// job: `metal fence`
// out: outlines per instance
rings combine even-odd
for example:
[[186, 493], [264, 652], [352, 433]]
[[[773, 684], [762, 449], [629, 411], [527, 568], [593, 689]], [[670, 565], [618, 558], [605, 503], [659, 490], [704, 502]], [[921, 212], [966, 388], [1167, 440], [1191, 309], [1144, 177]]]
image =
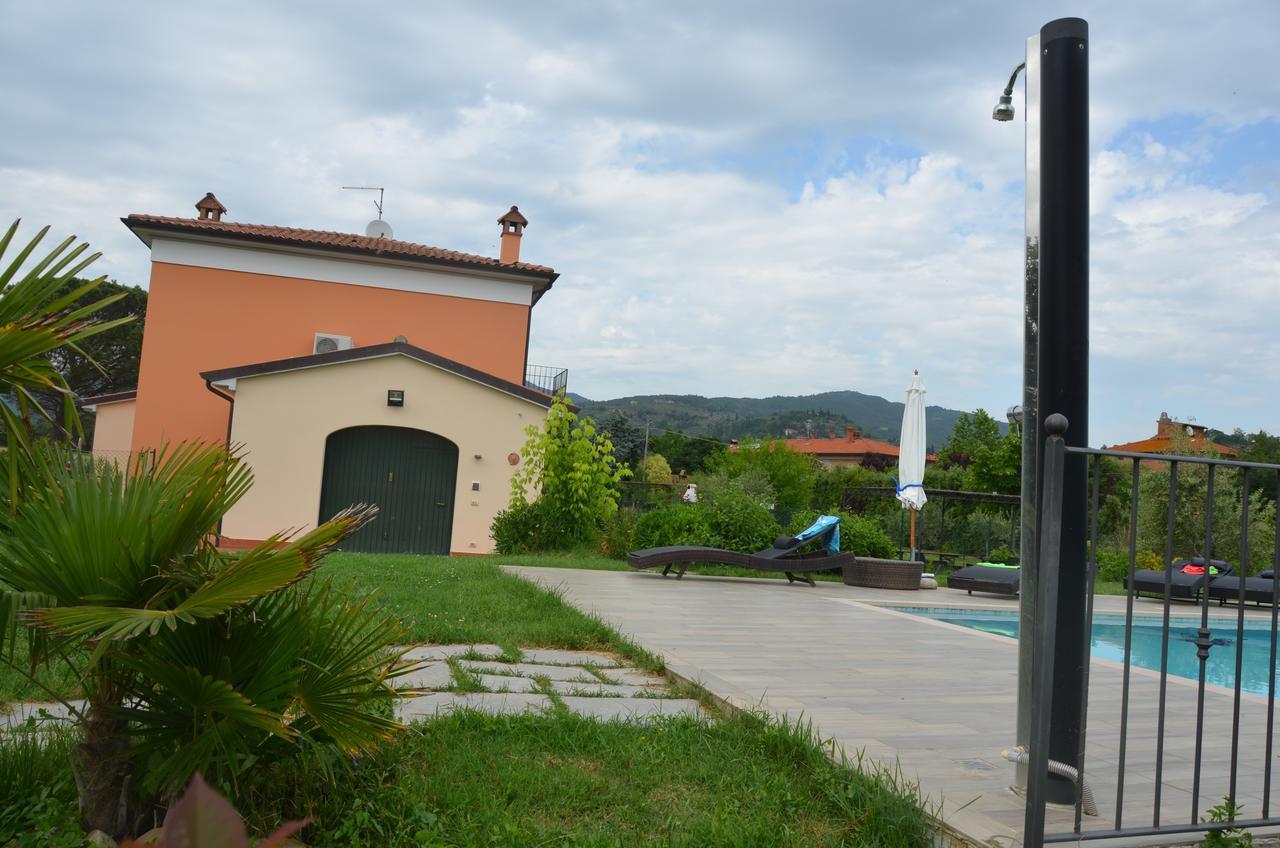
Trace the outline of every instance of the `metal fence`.
[[[1268, 501], [1280, 503], [1280, 474], [1274, 490], [1251, 496], [1252, 481], [1280, 466], [1220, 458], [1142, 454], [1066, 446], [1060, 432], [1047, 438], [1044, 449], [1035, 632], [1022, 637], [1034, 639], [1028, 778], [1024, 846], [1038, 848], [1047, 843], [1124, 839], [1236, 827], [1247, 829], [1280, 825], [1272, 804], [1278, 613], [1280, 606], [1280, 548], [1271, 538], [1269, 556], [1258, 556], [1258, 514], [1267, 517], [1262, 530], [1271, 533]], [[1124, 608], [1120, 657], [1111, 667], [1098, 666], [1092, 692], [1090, 686], [1094, 615], [1093, 588], [1098, 569], [1100, 499], [1108, 458], [1126, 465], [1129, 506]], [[1085, 463], [1088, 483], [1087, 557], [1083, 580], [1071, 586], [1058, 582], [1064, 555], [1064, 477], [1073, 463]], [[1050, 762], [1051, 717], [1055, 700], [1079, 698], [1081, 720], [1074, 763]], [[1074, 817], [1070, 831], [1045, 832], [1049, 772], [1073, 783]], [[1062, 634], [1083, 634], [1084, 655], [1078, 678], [1070, 668], [1055, 678], [1056, 639]], [[1139, 523], [1149, 539], [1158, 531], [1161, 510], [1164, 514], [1162, 569], [1139, 569]], [[1158, 668], [1148, 669], [1136, 663], [1135, 627], [1158, 634]], [[1083, 592], [1084, 628], [1057, 619], [1058, 592]], [[1174, 561], [1197, 556], [1203, 561], [1204, 575], [1175, 571]], [[1180, 550], [1191, 524], [1200, 533], [1196, 551]], [[1158, 603], [1136, 610], [1139, 594], [1155, 595]], [[1236, 606], [1230, 619], [1210, 615], [1232, 602]], [[1251, 668], [1245, 668], [1246, 641], [1255, 644]], [[1152, 657], [1157, 647], [1146, 634], [1141, 642]], [[1178, 607], [1195, 615], [1189, 622], [1174, 614]], [[1225, 526], [1214, 510], [1227, 514], [1234, 527]], [[1176, 675], [1170, 668], [1178, 664], [1192, 678]], [[1226, 665], [1210, 664], [1227, 651]], [[1248, 577], [1270, 566], [1269, 576]], [[1086, 816], [1086, 808], [1097, 805], [1097, 816]], [[1242, 690], [1247, 674], [1253, 693]], [[1280, 537], [1280, 517], [1273, 530]]]
[[525, 387], [553, 395], [563, 395], [567, 390], [568, 369], [551, 366], [527, 365], [525, 371]]

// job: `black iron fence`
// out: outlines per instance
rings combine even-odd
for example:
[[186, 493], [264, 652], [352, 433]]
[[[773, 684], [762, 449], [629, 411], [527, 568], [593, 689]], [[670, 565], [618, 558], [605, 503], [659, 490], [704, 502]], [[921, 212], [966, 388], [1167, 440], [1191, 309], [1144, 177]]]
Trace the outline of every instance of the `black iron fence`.
[[567, 389], [568, 369], [551, 366], [527, 365], [525, 371], [525, 387], [553, 395], [563, 395]]
[[[1153, 455], [1066, 446], [1060, 431], [1046, 440], [1043, 463], [1035, 631], [1022, 637], [1034, 639], [1028, 778], [1024, 846], [1038, 848], [1047, 843], [1280, 826], [1272, 801], [1280, 567], [1279, 476], [1262, 491], [1254, 484], [1280, 467], [1219, 457]], [[1093, 591], [1100, 543], [1100, 516], [1108, 487], [1116, 489], [1118, 462], [1125, 481], [1114, 497], [1127, 501], [1124, 615], [1095, 616]], [[1064, 539], [1063, 479], [1073, 463], [1085, 463], [1088, 476], [1087, 556], [1082, 580], [1059, 581], [1060, 572], [1071, 569], [1075, 540]], [[1050, 760], [1051, 737], [1065, 728], [1050, 726], [1055, 702], [1079, 698], [1078, 749], [1073, 763]], [[1050, 780], [1069, 781], [1075, 802], [1070, 830], [1054, 817], [1046, 833], [1046, 803]], [[1079, 669], [1054, 669], [1057, 638], [1083, 634], [1083, 661]], [[1058, 619], [1061, 592], [1084, 593], [1084, 627]], [[1105, 627], [1115, 634], [1112, 659], [1097, 664], [1090, 659]]]

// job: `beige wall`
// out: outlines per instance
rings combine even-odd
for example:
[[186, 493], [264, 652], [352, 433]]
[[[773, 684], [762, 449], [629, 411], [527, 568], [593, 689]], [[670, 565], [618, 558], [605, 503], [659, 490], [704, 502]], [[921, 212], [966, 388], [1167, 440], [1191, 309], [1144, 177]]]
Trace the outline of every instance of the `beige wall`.
[[[491, 553], [489, 528], [494, 516], [508, 505], [513, 467], [507, 461], [508, 454], [522, 451], [526, 425], [542, 425], [548, 409], [400, 355], [237, 380], [231, 442], [243, 445], [256, 478], [253, 488], [223, 521], [223, 535], [231, 538], [259, 540], [284, 529], [310, 529], [318, 520], [326, 437], [332, 432], [352, 426], [377, 425], [419, 428], [442, 436], [457, 444], [459, 455], [451, 547], [453, 553]], [[386, 405], [387, 389], [404, 389], [406, 405], [397, 409]], [[480, 482], [479, 491], [472, 491], [472, 481]]]
[[93, 445], [93, 455], [98, 458], [114, 460], [122, 463], [128, 460], [130, 454], [136, 402], [132, 400], [96, 405]]

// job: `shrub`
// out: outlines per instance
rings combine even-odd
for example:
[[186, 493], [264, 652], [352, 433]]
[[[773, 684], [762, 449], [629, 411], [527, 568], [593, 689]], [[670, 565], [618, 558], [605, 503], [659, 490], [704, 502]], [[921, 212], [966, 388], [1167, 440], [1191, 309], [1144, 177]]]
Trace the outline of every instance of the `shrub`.
[[666, 459], [659, 454], [651, 454], [644, 461], [642, 472], [642, 479], [647, 482], [667, 485], [671, 484], [672, 471]]
[[599, 530], [617, 509], [617, 485], [631, 472], [618, 464], [608, 435], [598, 432], [591, 418], [579, 419], [562, 397], [556, 397], [543, 427], [532, 425], [526, 428], [527, 440], [522, 452], [525, 461], [512, 479], [512, 508], [534, 496], [545, 510], [547, 532], [541, 541], [560, 550], [594, 543]]
[[788, 510], [800, 509], [808, 506], [813, 494], [818, 464], [812, 456], [791, 450], [785, 441], [775, 440], [753, 447], [744, 446], [733, 452], [727, 452], [719, 456], [713, 470], [724, 473], [730, 478], [740, 476], [749, 469], [756, 468], [764, 472], [777, 495], [777, 507]]
[[990, 552], [988, 557], [988, 561], [996, 563], [1017, 563], [1020, 558], [1020, 554], [1006, 546], [1002, 545], [993, 548]]
[[[873, 518], [837, 510], [826, 514], [836, 515], [840, 520], [840, 552], [851, 552], [856, 555], [879, 558], [893, 558], [897, 551], [891, 540], [881, 529]], [[801, 510], [794, 515], [787, 529], [792, 534], [799, 533], [814, 522], [820, 514], [814, 510]]]
[[710, 545], [736, 551], [755, 551], [770, 547], [782, 530], [769, 511], [746, 494], [730, 490], [722, 492], [699, 501], [696, 510], [705, 513]]
[[673, 545], [707, 545], [710, 534], [705, 510], [681, 503], [660, 507], [640, 516], [636, 523], [634, 543], [637, 548], [646, 548]]
[[497, 553], [507, 555], [530, 553], [551, 549], [546, 508], [541, 500], [531, 503], [522, 500], [513, 502], [509, 508], [496, 515], [490, 529]]
[[617, 559], [623, 559], [627, 553], [636, 548], [635, 541], [637, 522], [635, 510], [621, 507], [607, 524], [601, 537], [601, 553], [606, 556]]
[[763, 469], [749, 466], [740, 474], [731, 477], [723, 471], [699, 477], [699, 490], [702, 497], [715, 498], [719, 493], [736, 492], [745, 495], [754, 502], [768, 509], [773, 509], [777, 501], [777, 494]]
[[1098, 569], [1096, 579], [1113, 582], [1121, 582], [1127, 577], [1128, 569], [1128, 556], [1122, 551], [1097, 551], [1096, 556]]

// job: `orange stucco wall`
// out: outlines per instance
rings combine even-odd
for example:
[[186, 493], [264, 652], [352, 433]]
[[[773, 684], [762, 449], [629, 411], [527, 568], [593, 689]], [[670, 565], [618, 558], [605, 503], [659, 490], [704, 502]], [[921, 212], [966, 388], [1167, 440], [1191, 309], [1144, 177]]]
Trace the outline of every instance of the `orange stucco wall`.
[[153, 262], [131, 447], [136, 450], [184, 440], [224, 441], [227, 435], [228, 403], [209, 392], [199, 375], [202, 371], [311, 354], [316, 331], [351, 336], [356, 346], [386, 343], [401, 335], [415, 345], [511, 381], [522, 384], [529, 306], [516, 304]]

